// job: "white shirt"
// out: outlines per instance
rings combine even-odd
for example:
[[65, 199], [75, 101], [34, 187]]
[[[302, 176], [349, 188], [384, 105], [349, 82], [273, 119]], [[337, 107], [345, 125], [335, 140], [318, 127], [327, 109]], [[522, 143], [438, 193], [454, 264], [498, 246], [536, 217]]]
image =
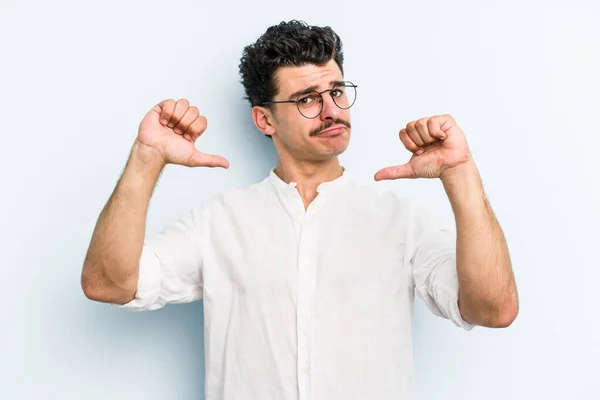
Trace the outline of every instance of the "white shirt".
[[163, 231], [146, 239], [140, 262], [140, 274], [136, 299], [120, 307], [134, 311], [155, 310], [169, 303], [185, 303], [203, 299], [205, 324], [206, 399], [307, 400], [409, 400], [413, 391], [413, 346], [411, 332], [414, 293], [421, 297], [432, 312], [467, 330], [474, 327], [462, 319], [458, 307], [458, 285], [455, 257], [455, 235], [435, 218], [413, 202], [394, 193], [355, 183], [346, 172], [339, 178], [319, 185], [317, 197], [306, 210], [294, 182], [286, 184], [272, 170], [268, 178], [245, 189], [228, 191], [191, 210]]

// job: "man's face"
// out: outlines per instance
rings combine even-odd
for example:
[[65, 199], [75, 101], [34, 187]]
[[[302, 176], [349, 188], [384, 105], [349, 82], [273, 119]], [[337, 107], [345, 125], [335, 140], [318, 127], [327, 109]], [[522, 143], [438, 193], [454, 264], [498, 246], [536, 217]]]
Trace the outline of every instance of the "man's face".
[[[274, 131], [272, 137], [278, 153], [280, 157], [287, 155], [298, 161], [325, 161], [343, 153], [348, 146], [351, 132], [350, 125], [350, 114], [349, 109], [341, 109], [335, 103], [330, 92], [326, 92], [322, 94], [323, 108], [318, 117], [311, 119], [307, 118], [300, 113], [295, 103], [272, 104], [273, 111], [271, 121]], [[312, 90], [319, 92], [332, 88], [335, 83], [344, 80], [341, 72], [335, 60], [330, 60], [325, 66], [318, 66], [310, 64], [299, 67], [281, 67], [276, 73], [276, 84], [278, 92], [273, 101], [297, 100], [297, 93]]]

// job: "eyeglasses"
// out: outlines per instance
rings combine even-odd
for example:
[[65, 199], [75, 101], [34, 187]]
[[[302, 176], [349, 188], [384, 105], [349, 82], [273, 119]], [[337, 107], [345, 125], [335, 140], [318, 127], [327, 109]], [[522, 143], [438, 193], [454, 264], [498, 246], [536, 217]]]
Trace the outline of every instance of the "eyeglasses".
[[335, 84], [332, 88], [320, 92], [314, 91], [308, 91], [300, 93], [295, 100], [275, 101], [264, 102], [260, 105], [284, 103], [296, 103], [299, 112], [306, 118], [313, 119], [319, 116], [323, 109], [323, 93], [329, 92], [336, 106], [341, 109], [349, 109], [354, 103], [356, 99], [356, 90], [357, 86], [348, 81], [344, 81]]

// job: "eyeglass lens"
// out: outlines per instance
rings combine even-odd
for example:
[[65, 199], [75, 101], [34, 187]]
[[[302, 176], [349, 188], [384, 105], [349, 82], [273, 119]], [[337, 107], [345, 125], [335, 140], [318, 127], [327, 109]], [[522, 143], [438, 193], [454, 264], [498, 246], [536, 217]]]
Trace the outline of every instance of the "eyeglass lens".
[[[323, 106], [323, 99], [321, 94], [315, 91], [298, 96], [297, 103], [298, 108], [301, 114], [307, 118], [316, 118], [321, 113]], [[352, 106], [356, 98], [356, 90], [353, 84], [345, 82], [336, 86], [329, 91], [322, 94], [325, 95], [330, 95], [337, 106], [342, 109], [347, 109]]]

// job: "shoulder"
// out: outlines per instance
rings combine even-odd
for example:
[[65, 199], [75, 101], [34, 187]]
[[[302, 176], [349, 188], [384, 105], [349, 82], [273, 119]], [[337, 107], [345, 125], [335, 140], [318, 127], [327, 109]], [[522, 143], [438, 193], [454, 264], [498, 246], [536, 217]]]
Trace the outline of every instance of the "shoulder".
[[420, 230], [447, 224], [441, 217], [440, 210], [427, 205], [417, 196], [413, 196], [407, 193], [403, 193], [401, 189], [390, 188], [390, 185], [381, 185], [376, 182], [370, 183], [363, 183], [355, 181], [350, 181], [345, 189], [344, 198], [351, 204], [351, 208], [364, 215], [368, 218], [386, 221], [394, 220], [397, 225], [410, 229]]
[[243, 211], [254, 208], [258, 205], [268, 202], [273, 193], [271, 186], [267, 179], [261, 181], [242, 188], [235, 188], [226, 190], [213, 195], [203, 204], [203, 208], [209, 213], [213, 214], [225, 211], [231, 212], [235, 212], [236, 210]]
[[388, 189], [376, 183], [366, 183], [355, 181], [350, 181], [346, 187], [347, 197], [358, 206], [364, 206], [371, 209], [392, 212], [406, 212], [414, 209], [417, 204], [415, 200], [409, 196], [405, 195], [393, 190]]
[[376, 184], [361, 184], [353, 183], [349, 188], [348, 198], [352, 199], [353, 207], [357, 214], [362, 214], [362, 219], [373, 225], [384, 226], [393, 231], [397, 238], [401, 240], [407, 240], [411, 243], [418, 243], [428, 238], [443, 238], [444, 244], [454, 231], [454, 227], [450, 220], [442, 218], [439, 208], [427, 206], [419, 197], [402, 194], [402, 192], [388, 189]]

